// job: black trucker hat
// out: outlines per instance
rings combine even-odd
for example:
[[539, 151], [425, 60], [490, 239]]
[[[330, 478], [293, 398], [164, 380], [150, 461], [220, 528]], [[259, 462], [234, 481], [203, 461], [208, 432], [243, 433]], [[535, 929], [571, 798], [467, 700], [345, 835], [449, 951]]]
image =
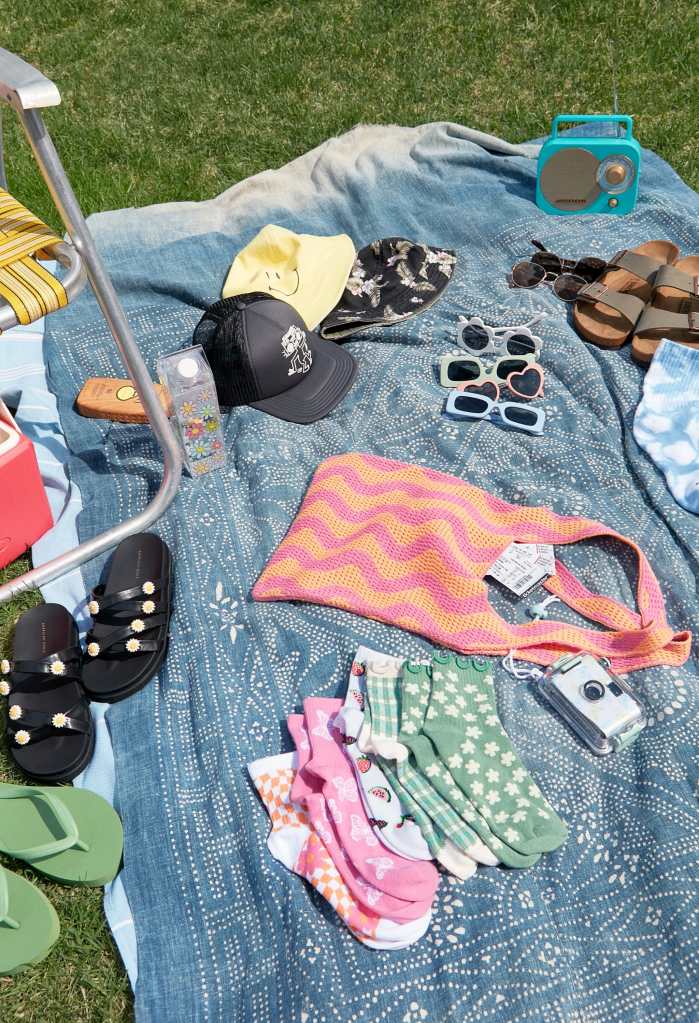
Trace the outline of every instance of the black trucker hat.
[[223, 299], [208, 307], [194, 331], [194, 343], [202, 346], [213, 372], [220, 404], [229, 407], [249, 405], [286, 421], [302, 424], [310, 424], [324, 417], [338, 404], [351, 386], [356, 370], [356, 363], [348, 352], [331, 342], [322, 340], [307, 328], [301, 317], [290, 304], [260, 292]]

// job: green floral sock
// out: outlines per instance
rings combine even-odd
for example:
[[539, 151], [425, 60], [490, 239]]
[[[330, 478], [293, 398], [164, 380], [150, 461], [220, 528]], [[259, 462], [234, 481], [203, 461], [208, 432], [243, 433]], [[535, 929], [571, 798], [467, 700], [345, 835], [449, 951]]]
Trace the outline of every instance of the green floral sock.
[[503, 842], [523, 855], [542, 853], [557, 849], [567, 838], [567, 827], [543, 796], [517, 755], [498, 718], [490, 663], [486, 659], [436, 655], [432, 663], [432, 691], [423, 729], [460, 788], [488, 822], [491, 829]]
[[[539, 854], [524, 854], [514, 849], [494, 832], [484, 814], [480, 813], [460, 788], [447, 765], [442, 762], [429, 737], [424, 733], [426, 716], [429, 710], [432, 683], [430, 666], [406, 663], [403, 669], [401, 693], [401, 729], [398, 740], [410, 750], [411, 758], [421, 776], [425, 778], [459, 818], [467, 822], [480, 839], [481, 849], [480, 861], [493, 864], [499, 861], [510, 867], [525, 868], [537, 862]], [[483, 852], [491, 854], [489, 860], [483, 856]]]

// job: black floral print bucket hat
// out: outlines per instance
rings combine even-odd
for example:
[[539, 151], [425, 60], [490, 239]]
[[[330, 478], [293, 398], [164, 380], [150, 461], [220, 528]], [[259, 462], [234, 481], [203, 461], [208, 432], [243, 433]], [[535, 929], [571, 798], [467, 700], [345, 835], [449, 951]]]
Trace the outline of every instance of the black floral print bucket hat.
[[456, 261], [455, 253], [398, 237], [391, 237], [372, 242], [359, 251], [339, 303], [323, 320], [318, 331], [323, 338], [340, 342], [371, 325], [390, 325], [401, 321], [427, 308], [439, 298], [451, 279]]

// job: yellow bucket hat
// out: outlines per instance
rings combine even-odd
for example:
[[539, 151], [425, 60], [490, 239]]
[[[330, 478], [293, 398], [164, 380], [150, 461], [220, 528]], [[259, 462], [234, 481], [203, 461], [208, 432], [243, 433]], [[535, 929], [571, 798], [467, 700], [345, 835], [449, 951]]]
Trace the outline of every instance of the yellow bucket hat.
[[348, 235], [322, 236], [295, 233], [281, 226], [268, 223], [236, 257], [231, 267], [222, 290], [222, 297], [227, 298], [251, 292], [264, 292], [293, 306], [311, 330], [336, 306], [342, 295], [355, 259], [355, 246]]

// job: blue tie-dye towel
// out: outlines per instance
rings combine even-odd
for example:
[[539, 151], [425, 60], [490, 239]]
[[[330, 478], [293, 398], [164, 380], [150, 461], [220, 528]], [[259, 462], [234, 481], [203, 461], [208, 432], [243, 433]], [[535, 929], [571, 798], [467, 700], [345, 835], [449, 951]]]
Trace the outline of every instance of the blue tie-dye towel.
[[[633, 439], [631, 425], [643, 375], [624, 352], [601, 352], [578, 339], [550, 290], [508, 291], [505, 273], [536, 237], [562, 255], [609, 254], [648, 239], [670, 237], [686, 253], [699, 250], [699, 200], [660, 159], [646, 152], [638, 209], [628, 217], [552, 218], [533, 204], [535, 164], [530, 151], [501, 145], [489, 151], [456, 124], [434, 124], [416, 128], [360, 127], [284, 167], [241, 183], [211, 202], [99, 214], [90, 222], [151, 369], [158, 355], [186, 345], [203, 308], [216, 298], [233, 255], [268, 221], [311, 233], [348, 233], [358, 245], [386, 235], [402, 235], [457, 250], [457, 271], [443, 298], [423, 314], [389, 329], [371, 329], [349, 344], [360, 368], [352, 391], [328, 418], [310, 427], [289, 424], [244, 407], [226, 417], [227, 467], [203, 479], [184, 481], [176, 502], [157, 527], [176, 558], [176, 592], [168, 664], [144, 691], [108, 711], [116, 761], [117, 802], [126, 833], [124, 879], [138, 938], [137, 1018], [154, 1023], [486, 1023], [662, 1023], [696, 1020], [698, 980], [699, 721], [695, 658], [682, 669], [653, 669], [630, 677], [649, 707], [650, 727], [627, 752], [601, 760], [591, 755], [524, 683], [497, 669], [498, 708], [514, 744], [571, 831], [567, 844], [529, 870], [481, 869], [465, 884], [442, 880], [432, 926], [418, 945], [401, 952], [373, 952], [358, 944], [311, 889], [272, 859], [264, 845], [269, 821], [246, 776], [247, 761], [291, 748], [283, 720], [309, 694], [340, 694], [357, 644], [414, 656], [429, 649], [424, 640], [323, 606], [252, 603], [251, 586], [292, 520], [316, 465], [327, 456], [357, 449], [454, 473], [506, 499], [599, 519], [640, 543], [660, 580], [672, 626], [696, 629], [697, 518], [675, 504], [661, 475]], [[142, 508], [158, 484], [161, 462], [148, 428], [82, 419], [71, 407], [84, 377], [120, 375], [115, 349], [90, 295], [50, 319], [46, 347], [51, 380], [72, 456], [69, 469], [82, 494], [81, 537], [87, 537]], [[452, 344], [457, 313], [480, 314], [488, 323], [520, 323], [543, 308], [546, 429], [543, 438], [445, 419], [435, 363]], [[632, 567], [608, 544], [589, 543], [565, 552], [565, 560], [591, 588], [633, 603]], [[526, 621], [526, 601], [508, 601], [492, 591], [501, 613]], [[86, 569], [86, 584], [95, 583], [98, 563]]]

